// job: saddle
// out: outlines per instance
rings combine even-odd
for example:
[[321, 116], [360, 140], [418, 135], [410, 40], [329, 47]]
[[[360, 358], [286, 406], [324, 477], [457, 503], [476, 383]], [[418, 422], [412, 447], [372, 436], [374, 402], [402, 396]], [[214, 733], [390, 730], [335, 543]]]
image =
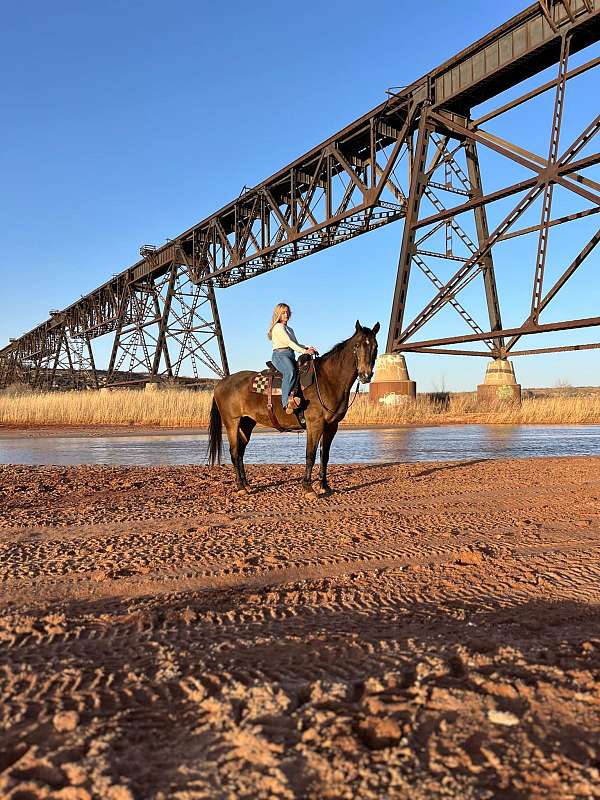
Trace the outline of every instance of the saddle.
[[[287, 430], [280, 426], [274, 414], [272, 396], [281, 396], [282, 375], [271, 362], [267, 361], [267, 368], [258, 373], [253, 374], [250, 380], [250, 390], [254, 393], [267, 394], [267, 407], [271, 422], [276, 429], [280, 431]], [[314, 365], [310, 354], [302, 354], [298, 359], [298, 381], [300, 389], [304, 390], [314, 382]], [[305, 427], [302, 411], [296, 415], [302, 427]], [[298, 387], [292, 387], [292, 395], [297, 391]]]
[[[313, 363], [310, 355], [306, 354], [299, 355], [297, 363], [298, 367], [298, 378], [301, 389], [305, 389], [313, 383], [314, 379]], [[273, 364], [271, 361], [266, 361], [267, 369], [261, 371], [257, 375], [253, 382], [257, 383], [257, 388], [252, 390], [262, 394], [259, 388], [261, 382], [260, 378], [271, 378], [273, 390], [273, 394], [281, 394], [282, 375]]]

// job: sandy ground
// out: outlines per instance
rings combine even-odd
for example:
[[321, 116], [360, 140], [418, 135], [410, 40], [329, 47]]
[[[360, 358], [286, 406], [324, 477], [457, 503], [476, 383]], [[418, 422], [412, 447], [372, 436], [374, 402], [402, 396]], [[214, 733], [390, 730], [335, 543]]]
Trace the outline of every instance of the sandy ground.
[[50, 797], [66, 800], [153, 798], [290, 798], [546, 798], [559, 799], [600, 797], [600, 458], [332, 467], [333, 496], [312, 503], [299, 492], [299, 466], [249, 466], [257, 493], [238, 499], [228, 467], [0, 467], [1, 606], [0, 611], [0, 797], [21, 800]]

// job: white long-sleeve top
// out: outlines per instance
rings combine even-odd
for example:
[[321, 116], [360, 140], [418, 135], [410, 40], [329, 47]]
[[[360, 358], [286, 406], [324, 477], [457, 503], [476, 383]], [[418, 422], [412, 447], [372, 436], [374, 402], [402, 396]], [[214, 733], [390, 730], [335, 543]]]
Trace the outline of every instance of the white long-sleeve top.
[[294, 333], [293, 328], [280, 322], [274, 325], [271, 332], [271, 337], [273, 349], [287, 348], [291, 348], [297, 352], [302, 353], [307, 353], [308, 351], [306, 347], [298, 342]]

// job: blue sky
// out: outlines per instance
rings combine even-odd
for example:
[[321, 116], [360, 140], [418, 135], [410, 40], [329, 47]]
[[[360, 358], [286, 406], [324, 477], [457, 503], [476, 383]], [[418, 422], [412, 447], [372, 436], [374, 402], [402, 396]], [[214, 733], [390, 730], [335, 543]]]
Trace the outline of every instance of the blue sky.
[[[525, 7], [513, 0], [492, 6], [473, 0], [419, 4], [381, 2], [374, 9], [357, 2], [304, 3], [294, 7], [274, 3], [114, 2], [3, 3], [0, 66], [5, 76], [0, 156], [3, 190], [0, 197], [1, 254], [0, 345], [47, 319], [49, 309], [65, 307], [136, 261], [141, 243], [163, 243], [235, 198], [243, 185], [253, 186], [382, 101], [386, 87], [410, 83]], [[381, 320], [380, 346], [384, 348], [402, 231], [400, 222], [217, 294], [231, 369], [256, 368], [270, 355], [264, 332], [274, 304], [282, 299], [294, 307], [293, 325], [300, 339], [324, 350], [351, 333], [356, 318], [369, 325]], [[496, 263], [505, 325], [519, 324], [529, 310], [536, 236], [505, 243]], [[599, 384], [600, 351], [515, 358], [516, 375], [524, 386], [551, 386], [561, 381], [582, 385]], [[473, 389], [482, 379], [486, 362], [481, 359], [409, 355], [409, 369], [420, 389]], [[487, 128], [546, 156], [552, 96], [551, 92], [528, 109]], [[561, 296], [561, 303], [541, 321], [598, 314], [597, 252]], [[590, 236], [599, 218], [593, 216], [577, 224], [553, 229], [548, 267], [548, 286]], [[589, 105], [591, 86], [598, 96], [597, 76], [589, 74], [568, 84], [562, 142], [566, 145], [596, 112]], [[525, 174], [521, 168], [481, 152], [486, 190]], [[593, 331], [529, 338], [527, 347], [595, 341]], [[433, 336], [467, 332], [449, 308], [426, 330]], [[418, 273], [411, 284], [407, 317], [411, 319], [432, 294]], [[587, 206], [556, 191], [555, 215]], [[478, 293], [473, 286], [460, 298], [484, 325]], [[491, 215], [490, 228], [510, 207], [499, 202]], [[100, 366], [111, 342], [102, 341], [96, 350]], [[572, 66], [599, 53], [590, 49], [572, 59]], [[537, 205], [523, 225], [536, 224]], [[452, 274], [442, 263], [439, 277]], [[525, 91], [530, 81], [506, 97]]]

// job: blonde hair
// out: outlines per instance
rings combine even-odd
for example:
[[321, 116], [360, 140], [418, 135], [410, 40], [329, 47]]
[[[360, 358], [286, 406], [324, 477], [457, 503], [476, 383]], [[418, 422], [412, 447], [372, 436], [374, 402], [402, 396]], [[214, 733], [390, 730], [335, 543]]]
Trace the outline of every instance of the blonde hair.
[[275, 325], [280, 321], [280, 317], [283, 311], [287, 309], [288, 315], [291, 315], [291, 310], [289, 305], [285, 303], [278, 303], [275, 307], [273, 313], [271, 322], [269, 328], [267, 332], [267, 336], [270, 340], [272, 337], [272, 330]]

